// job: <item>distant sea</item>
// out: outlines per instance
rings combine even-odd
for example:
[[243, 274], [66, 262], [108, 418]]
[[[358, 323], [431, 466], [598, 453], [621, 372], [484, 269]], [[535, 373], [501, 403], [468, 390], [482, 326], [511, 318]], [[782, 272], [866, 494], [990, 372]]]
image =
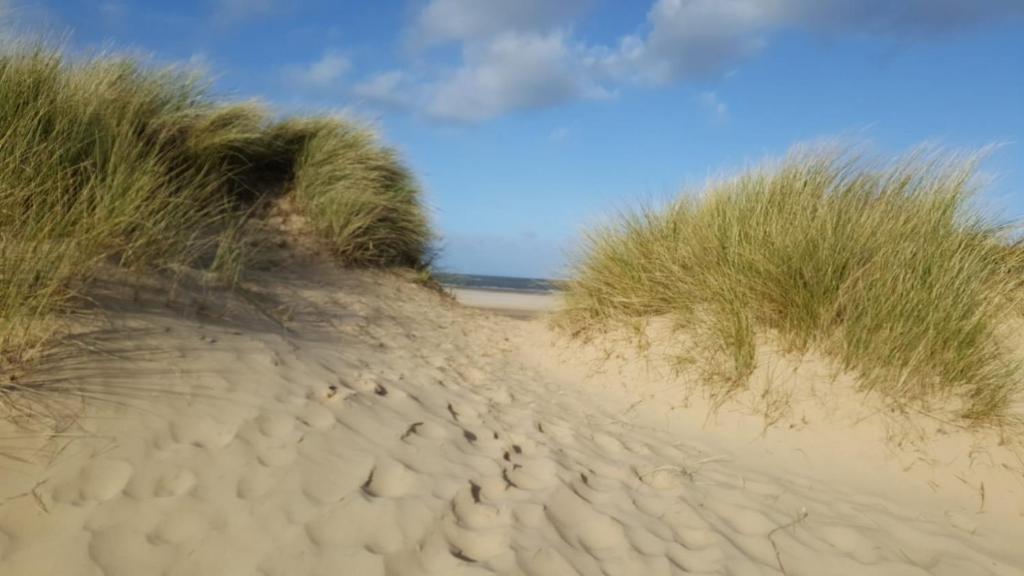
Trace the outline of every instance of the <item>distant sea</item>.
[[438, 273], [434, 276], [441, 284], [449, 287], [482, 290], [544, 294], [560, 291], [557, 281], [546, 279], [497, 276]]

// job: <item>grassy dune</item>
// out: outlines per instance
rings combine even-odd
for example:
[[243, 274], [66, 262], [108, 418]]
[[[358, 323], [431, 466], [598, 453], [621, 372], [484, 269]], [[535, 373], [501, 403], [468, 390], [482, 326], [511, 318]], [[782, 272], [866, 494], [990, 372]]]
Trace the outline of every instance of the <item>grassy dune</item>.
[[293, 193], [315, 229], [336, 256], [346, 262], [359, 265], [391, 265], [420, 266], [428, 254], [431, 232], [424, 212], [419, 208], [417, 187], [410, 174], [398, 161], [393, 151], [378, 146], [370, 134], [347, 125], [322, 121], [296, 124], [299, 130], [312, 135], [297, 161]]
[[826, 353], [857, 374], [864, 389], [878, 391], [898, 401], [955, 401], [964, 418], [983, 420], [1001, 416], [1020, 382], [1020, 364], [1003, 341], [1007, 323], [1019, 318], [1023, 253], [1010, 242], [1007, 228], [982, 217], [972, 206], [977, 158], [915, 153], [889, 162], [872, 162], [841, 151], [806, 150], [794, 152], [784, 160], [710, 185], [699, 195], [681, 197], [666, 207], [626, 213], [613, 224], [591, 231], [577, 262], [562, 321], [579, 336], [657, 316], [669, 316], [679, 332], [689, 332], [701, 344], [700, 361], [718, 366], [706, 383], [714, 394], [725, 396], [743, 387], [755, 367], [757, 339], [768, 336], [797, 352], [813, 349]]
[[45, 334], [50, 319], [74, 304], [76, 294], [102, 266], [113, 265], [136, 270], [199, 266], [235, 279], [244, 265], [238, 233], [252, 207], [266, 198], [293, 193], [313, 232], [345, 265], [420, 266], [425, 262], [431, 234], [414, 180], [393, 152], [381, 146], [369, 132], [335, 118], [274, 120], [256, 103], [220, 103], [209, 96], [196, 76], [171, 69], [153, 70], [127, 58], [107, 57], [71, 61], [50, 48], [21, 45], [0, 50], [0, 350], [7, 361], [24, 356]]

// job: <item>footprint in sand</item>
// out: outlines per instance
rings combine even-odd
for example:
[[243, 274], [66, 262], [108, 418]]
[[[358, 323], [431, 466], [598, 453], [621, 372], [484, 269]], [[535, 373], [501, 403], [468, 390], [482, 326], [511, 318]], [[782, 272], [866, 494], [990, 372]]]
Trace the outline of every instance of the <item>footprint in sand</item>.
[[495, 502], [499, 501], [507, 497], [506, 491], [508, 487], [505, 479], [499, 476], [494, 476], [481, 479], [478, 484], [479, 488], [479, 499], [484, 501]]
[[442, 440], [448, 437], [448, 433], [445, 428], [432, 422], [426, 421], [421, 422], [415, 422], [411, 424], [401, 436], [401, 440], [411, 443], [415, 443], [418, 439], [422, 439], [436, 441]]
[[510, 485], [523, 490], [534, 491], [550, 488], [559, 483], [558, 472], [558, 465], [551, 459], [538, 458], [540, 459], [525, 459], [505, 469], [505, 478]]
[[323, 550], [347, 548], [364, 548], [375, 553], [394, 553], [401, 549], [404, 543], [404, 537], [399, 527], [399, 520], [396, 513], [397, 509], [393, 501], [372, 501], [366, 498], [348, 498], [334, 506], [328, 507], [316, 518], [306, 524], [305, 532], [311, 543]]
[[508, 551], [511, 546], [511, 534], [505, 530], [492, 530], [466, 529], [456, 524], [445, 524], [444, 529], [445, 537], [449, 545], [450, 554], [457, 559], [471, 563], [486, 561]]
[[467, 404], [464, 403], [457, 406], [452, 403], [447, 403], [447, 412], [453, 421], [462, 425], [480, 425], [481, 421], [479, 412]]
[[148, 541], [152, 544], [157, 545], [165, 544], [178, 545], [200, 542], [213, 528], [211, 521], [207, 516], [196, 510], [186, 509], [184, 510], [174, 510], [164, 517], [147, 537]]
[[76, 478], [58, 487], [53, 494], [54, 501], [76, 503], [89, 502], [103, 502], [109, 500], [122, 493], [134, 474], [134, 468], [127, 462], [116, 460], [100, 459], [88, 463], [79, 472]]
[[336, 422], [335, 418], [331, 411], [319, 404], [310, 402], [304, 406], [298, 416], [299, 420], [304, 424], [316, 430], [325, 430], [333, 426]]
[[148, 466], [135, 471], [124, 489], [124, 493], [133, 499], [140, 500], [151, 498], [168, 498], [180, 496], [189, 492], [197, 484], [197, 478], [193, 470], [178, 466], [172, 462], [168, 461], [157, 465]]
[[363, 491], [368, 495], [376, 497], [397, 497], [408, 493], [415, 483], [415, 474], [399, 462], [392, 460], [387, 460], [372, 469], [363, 487]]
[[346, 496], [359, 489], [373, 469], [373, 460], [369, 458], [347, 458], [345, 466], [332, 469], [330, 473], [304, 474], [302, 478], [302, 493], [313, 503], [319, 505], [335, 503], [341, 500]]
[[376, 375], [368, 373], [357, 374], [350, 378], [343, 378], [339, 380], [340, 384], [346, 388], [361, 393], [369, 394], [374, 393], [377, 388], [381, 386]]
[[98, 568], [98, 573], [108, 576], [133, 576], [143, 574], [163, 574], [172, 554], [171, 550], [155, 546], [140, 532], [119, 526], [111, 527], [93, 532], [88, 540], [88, 551], [90, 559]]
[[240, 498], [246, 500], [256, 500], [268, 494], [277, 484], [279, 480], [279, 475], [272, 469], [261, 467], [255, 467], [245, 472], [239, 480], [236, 490], [236, 495]]
[[451, 508], [458, 525], [470, 529], [488, 529], [503, 528], [511, 525], [512, 521], [510, 510], [506, 507], [499, 506], [483, 501], [483, 491], [480, 485], [470, 481], [469, 486], [458, 491], [453, 499]]
[[154, 491], [154, 496], [163, 498], [180, 496], [188, 492], [197, 483], [197, 478], [194, 472], [188, 469], [181, 468], [167, 473], [160, 477], [155, 486]]
[[292, 435], [295, 429], [295, 418], [288, 414], [274, 413], [264, 413], [258, 419], [258, 426], [261, 433], [271, 439], [283, 440]]
[[207, 448], [223, 448], [233, 441], [237, 433], [237, 429], [229, 424], [217, 421], [206, 416], [198, 417], [185, 417], [174, 421], [171, 426], [172, 437], [177, 442]]
[[561, 537], [570, 545], [580, 550], [588, 552], [599, 559], [623, 555], [627, 550], [631, 550], [625, 535], [622, 524], [599, 512], [567, 488], [560, 488], [553, 494], [545, 508], [546, 515]]
[[288, 446], [272, 447], [261, 450], [257, 455], [257, 460], [261, 465], [272, 468], [277, 467], [286, 467], [290, 465], [295, 461], [297, 454], [293, 446]]
[[592, 471], [578, 473], [579, 475], [571, 481], [569, 485], [573, 492], [583, 499], [590, 503], [594, 504], [610, 502], [622, 496], [621, 484], [597, 475]]
[[310, 390], [306, 395], [307, 400], [319, 402], [326, 405], [338, 404], [342, 403], [345, 399], [354, 394], [351, 388], [346, 386], [343, 391], [342, 385], [336, 384], [332, 384], [320, 389], [314, 390]]
[[94, 500], [98, 502], [104, 502], [120, 494], [127, 484], [135, 470], [130, 463], [120, 460], [95, 460], [87, 464], [82, 470], [82, 497], [88, 500]]
[[546, 421], [548, 422], [538, 421], [535, 424], [536, 431], [553, 439], [564, 445], [571, 445], [575, 444], [575, 433], [572, 427], [566, 422], [559, 420]]

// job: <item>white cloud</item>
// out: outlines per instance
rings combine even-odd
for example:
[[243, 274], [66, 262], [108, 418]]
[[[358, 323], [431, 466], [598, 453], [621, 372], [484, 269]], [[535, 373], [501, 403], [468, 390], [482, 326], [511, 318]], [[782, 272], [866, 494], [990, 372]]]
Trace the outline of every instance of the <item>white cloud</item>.
[[650, 33], [641, 45], [629, 45], [629, 55], [639, 58], [638, 64], [644, 79], [665, 83], [688, 77], [707, 76], [717, 72], [730, 63], [755, 53], [764, 45], [763, 30], [778, 17], [773, 7], [779, 2], [768, 0], [658, 0], [649, 14]]
[[826, 35], [871, 35], [903, 40], [960, 32], [987, 20], [1024, 16], [1024, 2], [1017, 0], [901, 0], [656, 0], [648, 14], [646, 26], [642, 32], [624, 37], [615, 49], [596, 49], [594, 63], [604, 74], [620, 79], [662, 84], [697, 78], [713, 77], [722, 74], [737, 62], [753, 56], [769, 43], [772, 34], [783, 28], [800, 29]]
[[286, 74], [290, 80], [313, 88], [327, 88], [336, 84], [351, 68], [351, 61], [347, 56], [336, 50], [328, 50], [317, 60], [307, 65], [298, 67], [294, 66], [287, 69]]
[[431, 91], [427, 111], [432, 116], [443, 119], [469, 121], [491, 118], [514, 110], [549, 107], [579, 98], [604, 96], [605, 92], [586, 77], [573, 50], [567, 45], [563, 33], [553, 33], [544, 35], [507, 33], [484, 45], [469, 45], [464, 51], [462, 65], [435, 85]]
[[418, 14], [410, 36], [414, 45], [425, 47], [435, 44], [455, 42], [460, 45], [461, 61], [453, 68], [445, 69], [421, 86], [424, 111], [432, 117], [448, 120], [472, 121], [495, 117], [514, 110], [548, 107], [579, 98], [600, 96], [604, 92], [586, 74], [577, 49], [569, 44], [566, 30], [572, 19], [590, 4], [592, 0], [430, 0]]
[[449, 41], [478, 40], [509, 32], [549, 32], [562, 27], [588, 5], [590, 0], [431, 0], [418, 14], [413, 32], [413, 41], [426, 45]]
[[411, 86], [411, 82], [405, 73], [399, 70], [390, 70], [373, 75], [353, 87], [352, 93], [359, 98], [375, 103], [390, 106], [405, 107], [412, 103], [415, 88]]
[[[460, 121], [479, 121], [519, 110], [550, 107], [581, 99], [608, 97], [625, 85], [663, 85], [696, 80], [714, 80], [734, 72], [738, 66], [763, 50], [780, 30], [800, 30], [826, 36], [873, 36], [902, 42], [958, 33], [988, 21], [1024, 16], [1024, 0], [652, 0], [645, 20], [633, 31], [608, 44], [587, 44], [573, 33], [573, 23], [593, 0], [428, 0], [417, 13], [406, 38], [419, 50], [415, 75], [396, 69], [370, 76], [351, 91], [355, 96], [380, 104], [414, 108], [432, 117]], [[718, 121], [727, 120], [730, 111], [713, 90], [701, 94], [694, 100]], [[331, 77], [333, 82], [348, 67], [339, 60], [335, 69], [326, 64], [319, 72], [309, 71], [308, 79]], [[458, 57], [454, 64], [445, 61], [451, 53], [431, 49], [437, 44], [456, 45]], [[219, 0], [230, 4], [242, 0]]]

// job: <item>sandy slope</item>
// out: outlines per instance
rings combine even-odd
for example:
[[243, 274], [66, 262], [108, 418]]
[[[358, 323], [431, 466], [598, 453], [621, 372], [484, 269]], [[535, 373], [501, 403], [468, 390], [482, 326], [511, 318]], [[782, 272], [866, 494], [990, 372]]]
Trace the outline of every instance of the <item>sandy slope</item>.
[[53, 415], [62, 432], [46, 435], [8, 426], [0, 431], [8, 458], [0, 463], [0, 575], [115, 575], [480, 574], [947, 574], [1022, 574], [1024, 550], [1012, 544], [1024, 531], [1020, 516], [1005, 515], [995, 524], [945, 515], [941, 498], [895, 500], [894, 493], [817, 480], [817, 475], [716, 442], [714, 432], [656, 426], [655, 417], [627, 417], [623, 394], [574, 376], [571, 358], [552, 356], [542, 324], [459, 308], [428, 291], [383, 274], [316, 271], [301, 279], [258, 278], [261, 294], [224, 303], [190, 301], [187, 314], [169, 313], [161, 298], [143, 290], [136, 303], [81, 335], [38, 378], [50, 383], [33, 408]]

